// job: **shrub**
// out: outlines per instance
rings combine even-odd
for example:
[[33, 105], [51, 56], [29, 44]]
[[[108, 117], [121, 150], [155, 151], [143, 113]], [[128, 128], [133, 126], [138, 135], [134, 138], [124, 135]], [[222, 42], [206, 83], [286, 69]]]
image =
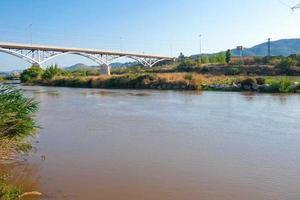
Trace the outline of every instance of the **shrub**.
[[33, 114], [37, 111], [37, 103], [33, 99], [27, 98], [22, 94], [21, 90], [14, 87], [0, 86], [0, 137], [7, 137], [20, 139], [24, 138], [33, 134], [36, 127], [35, 122], [33, 118]]
[[44, 71], [41, 67], [34, 65], [31, 66], [31, 67], [25, 70], [21, 73], [20, 80], [23, 82], [27, 82], [33, 79], [37, 79], [41, 77], [43, 75]]
[[292, 92], [292, 87], [291, 89], [292, 84], [291, 80], [286, 79], [282, 79], [278, 82], [280, 83], [279, 92], [285, 93], [290, 92]]
[[209, 68], [206, 66], [202, 67], [200, 69], [201, 74], [202, 73], [208, 73], [209, 72]]
[[189, 73], [187, 74], [185, 74], [184, 77], [185, 80], [192, 81], [193, 77], [193, 74]]
[[241, 84], [243, 88], [247, 88], [251, 89], [254, 84], [256, 84], [256, 80], [252, 78], [247, 78], [243, 80], [242, 79]]
[[227, 74], [225, 75], [238, 75], [240, 73], [240, 69], [235, 67], [231, 67], [233, 68], [228, 68], [225, 73]]
[[21, 194], [21, 190], [19, 188], [7, 185], [6, 183], [7, 179], [6, 177], [0, 177], [0, 199], [3, 200], [14, 200], [19, 199], [19, 198]]
[[56, 65], [52, 65], [46, 69], [42, 76], [43, 79], [51, 79], [55, 77], [56, 76], [62, 75], [63, 74], [63, 70], [61, 69], [55, 64]]
[[256, 80], [257, 84], [261, 85], [265, 84], [266, 80], [263, 78], [260, 77], [256, 78]]
[[285, 72], [289, 70], [293, 67], [297, 65], [297, 60], [296, 60], [292, 58], [286, 58], [282, 60], [276, 67], [276, 68], [280, 69], [280, 70]]
[[285, 78], [281, 78], [283, 79], [269, 79], [265, 82], [268, 84], [268, 87], [264, 87], [259, 90], [262, 92], [266, 92], [277, 93], [282, 92], [280, 93], [294, 92], [292, 87], [292, 81]]

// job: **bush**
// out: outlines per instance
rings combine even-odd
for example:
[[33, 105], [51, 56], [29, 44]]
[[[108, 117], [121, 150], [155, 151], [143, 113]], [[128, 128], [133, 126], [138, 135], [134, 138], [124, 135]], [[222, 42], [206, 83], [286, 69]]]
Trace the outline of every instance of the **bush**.
[[227, 75], [238, 75], [240, 73], [240, 69], [235, 67], [231, 67], [233, 68], [228, 68], [225, 73]]
[[245, 88], [251, 88], [255, 83], [256, 85], [256, 80], [252, 78], [247, 78], [241, 81], [241, 83], [242, 87]]
[[256, 81], [258, 85], [262, 85], [265, 84], [266, 80], [263, 78], [259, 78], [261, 77], [257, 78], [256, 77]]
[[33, 118], [33, 114], [37, 111], [37, 103], [33, 99], [27, 98], [22, 94], [21, 90], [14, 87], [0, 86], [0, 137], [9, 137], [11, 138], [22, 139], [33, 134], [36, 127], [35, 122]]
[[40, 78], [44, 73], [44, 71], [41, 67], [34, 65], [33, 65], [28, 69], [24, 70], [21, 74], [20, 79], [22, 82], [27, 82], [31, 80]]
[[276, 68], [280, 69], [280, 70], [285, 72], [289, 70], [291, 70], [291, 68], [297, 65], [297, 60], [296, 60], [292, 58], [286, 58], [282, 60], [276, 67]]
[[200, 72], [203, 73], [208, 73], [209, 72], [209, 68], [206, 66], [204, 66], [200, 68]]
[[285, 78], [281, 78], [283, 79], [269, 79], [265, 82], [269, 85], [267, 87], [263, 87], [259, 90], [262, 92], [281, 93], [283, 93], [294, 92], [292, 86], [292, 81]]
[[193, 74], [189, 73], [187, 74], [185, 74], [184, 77], [185, 80], [192, 81], [193, 77]]
[[0, 177], [0, 200], [14, 200], [19, 199], [19, 198], [21, 194], [21, 190], [19, 188], [7, 185], [6, 183], [7, 179], [6, 177]]
[[56, 76], [62, 75], [63, 74], [63, 70], [61, 69], [55, 64], [56, 65], [52, 65], [46, 69], [42, 76], [43, 79], [51, 79], [55, 77]]

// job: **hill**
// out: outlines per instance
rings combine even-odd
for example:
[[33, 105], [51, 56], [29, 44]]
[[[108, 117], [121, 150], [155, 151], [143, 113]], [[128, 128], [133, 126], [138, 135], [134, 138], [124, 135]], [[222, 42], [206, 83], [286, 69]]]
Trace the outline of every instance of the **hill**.
[[[83, 70], [87, 70], [100, 69], [100, 66], [90, 66], [80, 63], [73, 65], [69, 67], [66, 67], [65, 70], [70, 71]], [[137, 62], [127, 62], [123, 63], [112, 63], [109, 65], [113, 68], [122, 68], [134, 66], [140, 64]]]
[[[271, 42], [271, 55], [274, 56], [280, 56], [280, 55], [284, 56], [288, 56], [288, 55], [300, 53], [300, 39], [284, 39], [280, 40]], [[268, 52], [268, 43], [266, 42], [252, 47], [250, 48], [245, 48], [243, 52], [244, 55], [247, 56], [267, 56]], [[233, 55], [237, 56], [239, 55], [239, 51], [235, 49], [231, 51]]]
[[[272, 41], [271, 44], [271, 55], [274, 56], [288, 56], [292, 54], [299, 54], [300, 52], [300, 39], [281, 39], [283, 40]], [[267, 56], [268, 54], [268, 43], [266, 42], [254, 46], [249, 48], [244, 48], [243, 53], [244, 56]], [[240, 52], [236, 49], [232, 49], [232, 55], [235, 56], [239, 56]], [[199, 57], [199, 54], [195, 55], [192, 55], [191, 58], [196, 59]], [[213, 54], [202, 54], [210, 56], [216, 53], [211, 53]]]
[[96, 68], [100, 69], [98, 68], [100, 67], [90, 66], [80, 63], [73, 65], [69, 67], [66, 67], [65, 70], [70, 71], [83, 70], [85, 70], [98, 69]]

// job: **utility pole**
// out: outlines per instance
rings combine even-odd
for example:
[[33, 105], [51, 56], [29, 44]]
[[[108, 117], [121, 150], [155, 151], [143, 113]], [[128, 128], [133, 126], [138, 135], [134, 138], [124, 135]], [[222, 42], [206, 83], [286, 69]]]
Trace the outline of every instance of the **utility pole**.
[[271, 54], [271, 38], [266, 39], [268, 40], [268, 57], [270, 60]]
[[243, 63], [243, 53], [244, 47], [242, 46], [237, 46], [237, 49], [240, 53], [240, 58], [239, 62], [240, 66], [243, 65], [244, 61]]
[[29, 24], [29, 28], [30, 38], [30, 43], [32, 46], [32, 24]]
[[173, 57], [173, 45], [171, 43], [169, 47], [170, 47], [170, 56]]
[[120, 39], [120, 51], [123, 52], [123, 40], [122, 42], [123, 38], [121, 36]]
[[199, 60], [201, 64], [202, 52], [202, 34], [199, 34]]

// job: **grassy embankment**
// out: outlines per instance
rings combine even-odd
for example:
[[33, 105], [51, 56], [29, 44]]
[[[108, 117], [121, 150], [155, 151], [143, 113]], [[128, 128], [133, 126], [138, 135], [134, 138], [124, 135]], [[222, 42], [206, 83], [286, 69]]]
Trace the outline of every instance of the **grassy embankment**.
[[[286, 69], [269, 66], [244, 66], [242, 67], [222, 65], [218, 66], [187, 66], [185, 63], [176, 65], [157, 67], [150, 69], [145, 69], [141, 67], [134, 67], [122, 69], [112, 69], [112, 76], [96, 75], [90, 72], [71, 72], [60, 69], [57, 65], [48, 67], [45, 71], [38, 67], [32, 67], [24, 71], [21, 75], [21, 81], [26, 84], [49, 86], [70, 87], [98, 88], [117, 89], [149, 89], [172, 90], [207, 90], [230, 91], [246, 91], [269, 92], [276, 92], [295, 93], [300, 91], [300, 78], [294, 74], [300, 73], [300, 68], [296, 67], [290, 67]], [[292, 73], [294, 76], [285, 76]]]
[[[27, 142], [26, 138], [33, 136], [35, 133], [36, 125], [34, 119], [34, 114], [37, 110], [37, 103], [32, 99], [27, 98], [23, 95], [21, 90], [13, 87], [4, 86], [0, 86], [0, 160], [9, 160], [14, 159], [17, 154], [20, 153], [29, 151], [31, 149], [31, 145]], [[0, 200], [5, 200], [18, 199], [20, 195], [20, 189], [7, 185], [6, 182], [7, 179], [2, 176], [0, 178]]]
[[30, 84], [47, 86], [70, 87], [95, 88], [118, 89], [148, 89], [171, 90], [205, 90], [228, 91], [251, 91], [280, 93], [291, 93], [300, 92], [300, 86], [296, 83], [300, 81], [300, 77], [274, 76], [275, 77], [243, 76], [227, 76], [221, 75], [219, 76], [205, 75], [194, 73], [165, 73], [159, 74], [128, 74], [108, 76], [87, 76], [83, 77], [69, 76], [60, 76], [50, 79], [34, 79], [26, 83]]
[[264, 92], [300, 92], [300, 88], [299, 85], [295, 85], [296, 82], [300, 82], [300, 77], [285, 77], [281, 76], [271, 77], [257, 77], [235, 76], [214, 76], [185, 73], [178, 73], [174, 74], [153, 74], [131, 75], [133, 74], [120, 75], [109, 77], [105, 76], [89, 77], [59, 77], [49, 80], [35, 80], [30, 83], [47, 86], [70, 87], [96, 88], [117, 89], [149, 89], [172, 90], [209, 90], [232, 91], [243, 91], [250, 90]]

